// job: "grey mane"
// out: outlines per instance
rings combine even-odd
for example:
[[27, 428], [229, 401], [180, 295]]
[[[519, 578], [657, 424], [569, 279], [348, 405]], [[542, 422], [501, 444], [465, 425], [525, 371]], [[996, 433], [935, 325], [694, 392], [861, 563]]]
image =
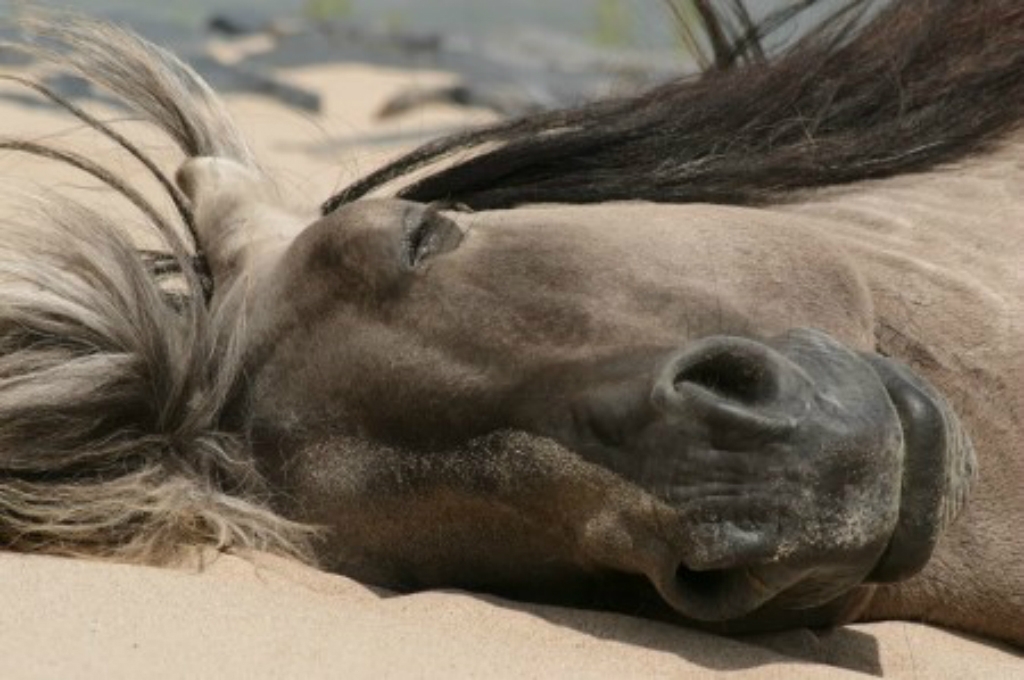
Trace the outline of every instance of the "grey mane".
[[[42, 195], [17, 219], [0, 226], [0, 545], [20, 550], [157, 562], [177, 558], [181, 546], [267, 550], [306, 557], [310, 529], [283, 519], [267, 508], [268, 490], [241, 438], [221, 428], [220, 416], [239, 375], [241, 359], [234, 328], [208, 309], [201, 279], [194, 271], [194, 243], [186, 243], [192, 215], [176, 189], [149, 158], [115, 131], [38, 84], [24, 83], [48, 97], [133, 155], [159, 181], [177, 208], [176, 219], [162, 215], [125, 181], [80, 155], [25, 140], [0, 140], [0, 147], [66, 162], [108, 184], [141, 210], [142, 228], [159, 237], [168, 251], [158, 259], [179, 273], [178, 294], [170, 296], [124, 227], [113, 219], [58, 195]], [[117, 27], [61, 14], [56, 21], [43, 17], [29, 20], [24, 28], [36, 36], [33, 44], [21, 48], [74, 69], [113, 94], [170, 137], [188, 156], [217, 155], [254, 166], [253, 156], [216, 96], [191, 70], [167, 52]]]

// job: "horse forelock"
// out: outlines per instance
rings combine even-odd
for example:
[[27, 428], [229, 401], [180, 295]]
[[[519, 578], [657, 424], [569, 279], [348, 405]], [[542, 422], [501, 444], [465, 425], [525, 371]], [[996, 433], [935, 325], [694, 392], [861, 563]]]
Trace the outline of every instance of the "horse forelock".
[[[0, 544], [13, 549], [153, 562], [175, 560], [186, 546], [267, 550], [308, 558], [311, 528], [284, 519], [270, 509], [270, 494], [241, 435], [223, 426], [221, 419], [241, 371], [242, 317], [228, 318], [208, 305], [200, 244], [182, 238], [194, 225], [190, 206], [155, 162], [115, 129], [35, 82], [11, 78], [52, 100], [135, 158], [158, 182], [177, 210], [169, 217], [156, 208], [123, 172], [113, 172], [85, 156], [41, 140], [2, 139], [0, 147], [68, 164], [102, 182], [137, 208], [144, 219], [127, 227], [114, 212], [93, 210], [56, 193], [35, 194], [16, 218], [0, 224]], [[254, 166], [252, 154], [216, 96], [196, 74], [170, 54], [123, 29], [75, 16], [30, 16], [22, 27], [36, 36], [36, 44], [21, 48], [79, 71], [83, 77], [108, 90], [169, 137], [188, 155], [218, 154]], [[139, 251], [139, 237], [154, 236], [162, 251]]]
[[241, 356], [234, 330], [194, 296], [179, 297], [173, 306], [124, 233], [107, 217], [59, 196], [43, 196], [30, 223], [7, 223], [0, 227], [0, 281], [3, 285], [0, 332], [0, 543], [13, 548], [67, 554], [88, 554], [159, 563], [176, 556], [181, 546], [198, 545], [272, 550], [297, 555], [306, 555], [306, 529], [277, 516], [266, 507], [268, 491], [240, 437], [221, 428], [220, 416], [240, 370]]

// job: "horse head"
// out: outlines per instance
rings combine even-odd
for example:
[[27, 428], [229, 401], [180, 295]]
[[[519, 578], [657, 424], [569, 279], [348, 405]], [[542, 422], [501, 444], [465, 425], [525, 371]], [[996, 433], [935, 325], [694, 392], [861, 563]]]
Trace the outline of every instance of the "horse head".
[[738, 208], [725, 221], [700, 210], [660, 210], [631, 205], [470, 213], [390, 199], [356, 201], [315, 220], [286, 211], [263, 175], [234, 161], [201, 157], [180, 168], [177, 182], [192, 202], [199, 236], [217, 285], [212, 305], [243, 330], [244, 380], [227, 412], [253, 448], [286, 516], [327, 528], [318, 555], [328, 567], [391, 588], [477, 587], [535, 597], [598, 589], [616, 574], [642, 576], [630, 589], [654, 588], [671, 607], [690, 619], [714, 622], [736, 619], [761, 609], [806, 609], [832, 601], [862, 584], [907, 578], [924, 566], [941, 530], [957, 512], [973, 453], [952, 411], [938, 393], [903, 365], [870, 352], [871, 309], [856, 272], [820, 238], [798, 228], [752, 229]]

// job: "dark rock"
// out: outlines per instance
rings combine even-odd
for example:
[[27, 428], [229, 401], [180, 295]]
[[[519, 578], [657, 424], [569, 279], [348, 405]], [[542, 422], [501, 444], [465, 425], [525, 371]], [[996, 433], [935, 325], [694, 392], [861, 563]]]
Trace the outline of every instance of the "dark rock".
[[206, 27], [208, 31], [215, 34], [219, 34], [231, 37], [237, 37], [250, 35], [262, 32], [262, 27], [240, 18], [223, 14], [216, 14], [209, 17], [206, 23]]
[[289, 106], [315, 113], [322, 109], [322, 99], [319, 94], [286, 81], [271, 70], [252, 63], [225, 64], [206, 54], [193, 56], [188, 62], [219, 92], [243, 92], [265, 95]]

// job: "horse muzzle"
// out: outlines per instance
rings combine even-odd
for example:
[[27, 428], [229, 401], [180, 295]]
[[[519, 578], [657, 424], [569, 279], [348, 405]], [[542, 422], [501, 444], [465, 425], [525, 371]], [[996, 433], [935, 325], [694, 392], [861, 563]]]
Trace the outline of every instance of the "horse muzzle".
[[825, 604], [862, 583], [903, 580], [923, 569], [942, 533], [962, 507], [974, 470], [974, 451], [951, 409], [938, 392], [902, 365], [882, 357], [854, 352], [819, 331], [797, 330], [764, 342], [728, 336], [706, 338], [667, 358], [656, 373], [649, 394], [650, 413], [622, 445], [627, 461], [618, 472], [659, 498], [673, 513], [658, 518], [660, 533], [673, 548], [641, 562], [641, 568], [667, 602], [686, 617], [707, 622], [735, 620], [763, 608], [801, 609]]

